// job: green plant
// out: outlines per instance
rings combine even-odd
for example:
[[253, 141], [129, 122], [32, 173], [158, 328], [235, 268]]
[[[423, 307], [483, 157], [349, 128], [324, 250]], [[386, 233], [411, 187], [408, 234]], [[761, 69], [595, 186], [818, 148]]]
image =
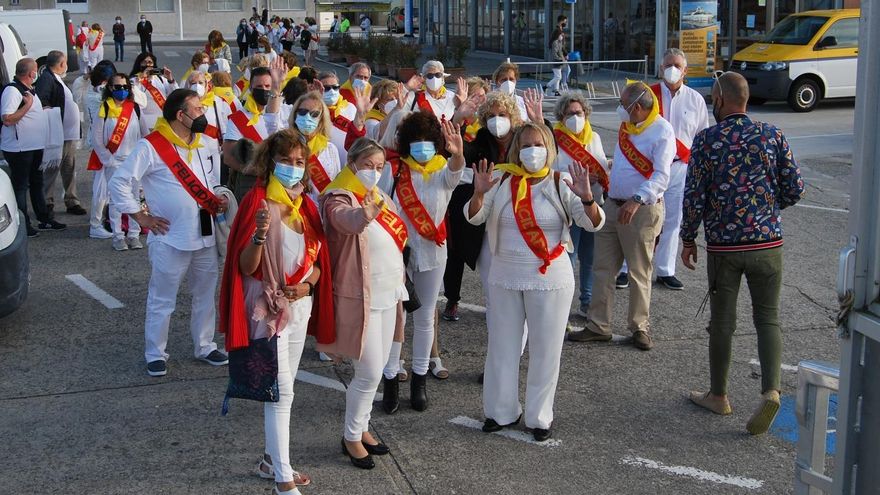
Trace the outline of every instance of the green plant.
[[336, 36], [332, 36], [334, 37], [330, 37], [327, 43], [327, 47], [328, 51], [338, 52], [341, 51], [343, 41], [342, 37]]
[[393, 64], [394, 60], [394, 56], [396, 49], [396, 44], [393, 36], [382, 34], [384, 35], [375, 35], [373, 40], [375, 50], [373, 62], [382, 65]]
[[470, 48], [470, 40], [466, 37], [452, 37], [447, 50], [452, 61], [454, 67], [464, 67], [464, 59]]
[[341, 37], [340, 47], [340, 51], [346, 54], [353, 54], [357, 53], [359, 48], [358, 41], [354, 39], [349, 35], [346, 34]]
[[445, 43], [441, 43], [437, 45], [435, 54], [434, 59], [442, 63], [445, 67], [450, 65], [450, 48]]
[[421, 46], [417, 44], [404, 41], [396, 41], [396, 50], [398, 67], [405, 68], [409, 68], [416, 67], [417, 60], [421, 55]]

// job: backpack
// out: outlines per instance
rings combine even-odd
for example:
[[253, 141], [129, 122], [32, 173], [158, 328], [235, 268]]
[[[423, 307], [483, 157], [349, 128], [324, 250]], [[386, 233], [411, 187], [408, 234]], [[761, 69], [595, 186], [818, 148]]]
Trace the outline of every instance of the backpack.
[[303, 29], [300, 35], [300, 45], [303, 50], [307, 50], [312, 39], [312, 35], [310, 31], [306, 29]]
[[84, 34], [81, 30], [80, 32], [76, 37], [75, 42], [75, 46], [78, 48], [82, 49], [86, 46], [88, 42], [88, 38], [85, 33]]

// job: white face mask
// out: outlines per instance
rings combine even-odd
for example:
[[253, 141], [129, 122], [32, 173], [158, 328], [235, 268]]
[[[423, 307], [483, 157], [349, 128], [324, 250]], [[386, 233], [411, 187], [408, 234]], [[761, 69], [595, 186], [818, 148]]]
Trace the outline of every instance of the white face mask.
[[515, 81], [507, 80], [502, 83], [499, 87], [499, 91], [506, 94], [512, 95], [515, 93], [516, 83]]
[[381, 173], [377, 170], [366, 169], [364, 170], [358, 170], [355, 175], [368, 190], [370, 190], [375, 187], [379, 180]]
[[426, 81], [426, 86], [429, 90], [434, 91], [438, 91], [444, 86], [444, 80], [442, 76], [437, 78], [431, 78]]
[[622, 122], [629, 122], [631, 118], [627, 110], [621, 105], [619, 105], [616, 110], [617, 113], [619, 117]]
[[396, 107], [397, 109], [398, 101], [396, 100], [390, 100], [383, 105], [383, 112], [387, 115], [393, 112]]
[[197, 67], [198, 71], [204, 73], [202, 74], [207, 74], [209, 70], [210, 66], [209, 64], [205, 63], [201, 64]]
[[582, 116], [578, 115], [572, 115], [565, 120], [564, 123], [567, 128], [575, 134], [580, 134], [583, 130], [585, 126], [586, 119]]
[[663, 78], [668, 84], [673, 85], [677, 84], [681, 79], [683, 74], [681, 70], [674, 66], [670, 66], [665, 69], [663, 73]]
[[545, 167], [547, 158], [547, 149], [543, 147], [530, 147], [521, 149], [519, 153], [519, 159], [525, 169], [530, 173], [534, 173]]
[[199, 83], [195, 83], [189, 86], [191, 90], [196, 92], [200, 98], [205, 96], [206, 90], [206, 89], [204, 84]]
[[354, 79], [352, 82], [352, 86], [354, 89], [365, 90], [367, 87], [367, 82], [360, 79]]
[[497, 138], [501, 138], [505, 136], [509, 133], [511, 126], [511, 122], [509, 118], [500, 116], [489, 118], [487, 122], [487, 127], [490, 133]]

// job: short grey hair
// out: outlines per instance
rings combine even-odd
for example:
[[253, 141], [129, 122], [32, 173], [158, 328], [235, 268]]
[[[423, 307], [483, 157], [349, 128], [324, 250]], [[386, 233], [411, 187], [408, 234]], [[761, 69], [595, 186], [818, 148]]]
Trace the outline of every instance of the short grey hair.
[[445, 74], [445, 69], [443, 63], [437, 60], [429, 60], [422, 66], [421, 73], [422, 75], [427, 74], [431, 68], [437, 68], [441, 72]]
[[338, 82], [339, 78], [338, 76], [335, 72], [329, 71], [325, 71], [320, 73], [319, 73], [316, 79], [320, 81], [321, 80], [329, 78], [336, 78]]
[[349, 69], [349, 78], [352, 78], [357, 71], [365, 67], [369, 72], [372, 77], [372, 69], [367, 63], [363, 62], [358, 62], [351, 65]]
[[637, 103], [643, 108], [649, 110], [653, 108], [654, 102], [654, 96], [651, 89], [644, 83], [640, 81], [627, 85], [622, 94], [622, 97], [627, 107], [629, 107]]
[[46, 60], [46, 66], [50, 68], [54, 68], [60, 65], [67, 58], [66, 54], [58, 50], [52, 50], [48, 52]]
[[668, 49], [664, 52], [663, 56], [664, 60], [667, 56], [673, 56], [683, 58], [686, 67], [688, 64], [687, 55], [679, 48], [673, 47]]
[[564, 121], [566, 109], [570, 106], [571, 103], [580, 103], [584, 110], [586, 119], [592, 114], [592, 107], [584, 93], [579, 91], [570, 91], [568, 92], [564, 92], [557, 101], [554, 111], [555, 117], [558, 122]]

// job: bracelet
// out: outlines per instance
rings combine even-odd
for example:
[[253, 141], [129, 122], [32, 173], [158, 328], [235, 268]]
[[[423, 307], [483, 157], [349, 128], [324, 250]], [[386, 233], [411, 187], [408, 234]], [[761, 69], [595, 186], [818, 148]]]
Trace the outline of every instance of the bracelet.
[[596, 200], [592, 199], [588, 201], [581, 201], [583, 205], [588, 206], [588, 207], [593, 205], [594, 203], [595, 205], [595, 201]]
[[266, 237], [258, 237], [256, 233], [252, 236], [252, 243], [255, 245], [259, 246], [263, 245], [266, 241]]

